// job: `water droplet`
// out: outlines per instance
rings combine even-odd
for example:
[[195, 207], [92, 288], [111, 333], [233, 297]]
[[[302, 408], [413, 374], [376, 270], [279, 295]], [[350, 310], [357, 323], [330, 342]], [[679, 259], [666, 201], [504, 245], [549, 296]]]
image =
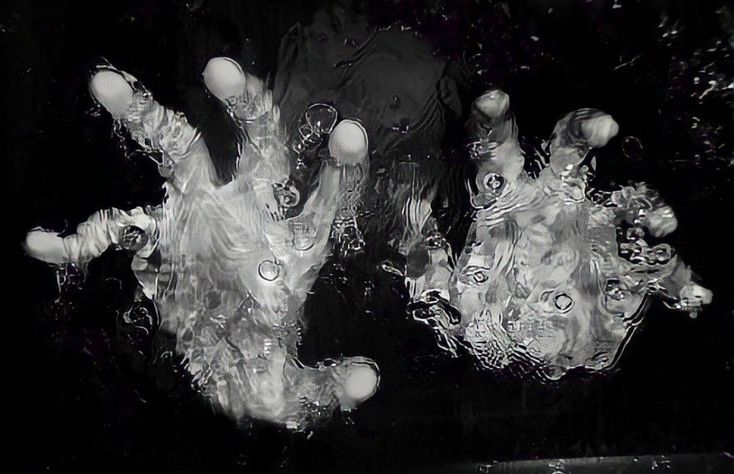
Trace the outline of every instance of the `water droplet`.
[[503, 188], [504, 188], [505, 180], [500, 174], [496, 173], [487, 173], [484, 178], [483, 183], [486, 191], [492, 194], [496, 195], [500, 194]]
[[564, 313], [569, 311], [573, 305], [573, 299], [569, 295], [564, 292], [562, 292], [555, 295], [554, 300], [555, 308]]
[[258, 273], [261, 278], [267, 281], [272, 281], [276, 280], [279, 276], [280, 272], [280, 265], [272, 260], [264, 260], [259, 264], [258, 269]]

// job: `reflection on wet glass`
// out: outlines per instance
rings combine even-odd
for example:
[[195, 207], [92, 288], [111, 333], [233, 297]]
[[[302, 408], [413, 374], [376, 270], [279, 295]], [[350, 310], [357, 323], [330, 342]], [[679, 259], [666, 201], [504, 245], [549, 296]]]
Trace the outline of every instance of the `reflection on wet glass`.
[[[109, 66], [96, 71], [89, 84], [92, 95], [114, 117], [116, 131], [126, 133], [154, 156], [165, 182], [166, 200], [157, 208], [98, 211], [67, 237], [38, 228], [29, 233], [25, 244], [29, 255], [66, 269], [69, 263], [81, 267], [113, 245], [134, 253], [132, 266], [146, 296], [156, 302], [162, 329], [176, 336], [176, 349], [199, 390], [215, 405], [239, 421], [254, 416], [300, 431], [328, 417], [335, 409], [350, 410], [377, 392], [380, 374], [376, 362], [356, 355], [305, 367], [296, 357], [302, 326], [303, 305], [321, 267], [332, 253], [341, 259], [365, 253], [369, 243], [360, 218], [373, 209], [365, 209], [365, 183], [370, 177], [370, 138], [360, 119], [342, 117], [334, 106], [317, 102], [306, 107], [288, 143], [270, 90], [229, 58], [213, 58], [206, 66], [203, 80], [240, 128], [242, 138], [236, 175], [226, 184], [219, 183], [203, 139], [183, 116], [161, 106], [132, 76]], [[406, 156], [394, 166], [395, 178], [383, 166], [374, 175], [376, 185], [394, 178], [392, 194], [404, 226], [388, 243], [406, 258], [406, 268], [385, 259], [379, 268], [404, 278], [411, 299], [407, 309], [417, 321], [432, 328], [439, 346], [453, 356], [468, 351], [482, 368], [557, 379], [572, 369], [602, 370], [611, 367], [640, 321], [646, 297], [658, 294], [670, 307], [696, 314], [713, 296], [693, 281], [691, 271], [662, 239], [678, 226], [672, 209], [642, 182], [591, 199], [589, 150], [603, 146], [619, 132], [613, 117], [595, 109], [581, 109], [564, 116], [552, 131], [549, 162], [532, 177], [526, 171], [508, 95], [492, 89], [473, 102], [467, 151], [477, 171], [466, 183], [473, 212], [463, 247], [454, 252], [433, 214], [434, 185], [421, 182], [417, 156]], [[394, 112], [409, 103], [395, 94], [385, 106]], [[411, 123], [400, 121], [392, 130], [410, 136]], [[131, 321], [143, 313], [129, 313]]]
[[[509, 108], [509, 96], [495, 89], [475, 100], [469, 132], [475, 134], [468, 150], [478, 170], [475, 183], [468, 183], [474, 215], [464, 248], [454, 256], [448, 247], [435, 247], [432, 233], [421, 246], [428, 249], [430, 263], [423, 274], [406, 276], [413, 300], [425, 303], [411, 308], [416, 319], [434, 328], [441, 346], [456, 354], [456, 347], [465, 347], [485, 369], [503, 369], [557, 379], [573, 368], [600, 370], [612, 366], [640, 320], [643, 304], [648, 295], [657, 294], [675, 308], [688, 311], [692, 316], [711, 299], [711, 293], [693, 282], [691, 272], [667, 243], [652, 243], [672, 232], [678, 225], [671, 208], [643, 183], [619, 188], [603, 200], [592, 201], [587, 195], [589, 167], [585, 163], [589, 150], [605, 145], [617, 132], [618, 126], [611, 116], [590, 108], [572, 112], [559, 121], [552, 134], [550, 163], [533, 179], [523, 169], [524, 158], [517, 141], [518, 131]], [[408, 265], [421, 254], [420, 245], [408, 255]], [[447, 317], [447, 306], [461, 315], [460, 321]], [[429, 296], [435, 294], [446, 295], [441, 302]]]

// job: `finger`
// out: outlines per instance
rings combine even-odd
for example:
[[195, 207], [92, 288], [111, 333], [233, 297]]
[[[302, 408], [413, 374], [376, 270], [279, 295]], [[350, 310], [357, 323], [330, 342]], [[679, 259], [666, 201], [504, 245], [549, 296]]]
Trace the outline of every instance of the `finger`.
[[336, 387], [335, 392], [342, 411], [350, 411], [359, 404], [372, 397], [376, 392], [379, 386], [379, 370], [377, 364], [372, 360], [362, 357], [347, 357], [339, 364], [334, 369], [333, 377], [336, 382]]
[[341, 121], [334, 129], [329, 137], [328, 148], [331, 157], [335, 159], [338, 165], [349, 165], [353, 166], [365, 163], [368, 155], [369, 143], [367, 132], [361, 124], [354, 120], [345, 119]]
[[237, 119], [241, 126], [251, 131], [256, 121], [277, 123], [279, 119], [279, 110], [273, 106], [272, 92], [266, 89], [261, 80], [250, 74], [244, 72], [240, 65], [231, 58], [223, 57], [217, 57], [211, 59], [206, 66], [203, 73], [204, 82], [208, 90], [227, 107], [228, 111]]
[[335, 220], [340, 215], [354, 223], [354, 216], [347, 214], [356, 208], [361, 188], [361, 181], [367, 172], [368, 160], [368, 140], [366, 131], [358, 122], [351, 120], [343, 120], [334, 129], [329, 139], [328, 148], [332, 158], [321, 169], [317, 177], [317, 185], [307, 198], [299, 215], [289, 219], [294, 225], [294, 244], [298, 244], [303, 249], [297, 262], [299, 268], [296, 273], [301, 274], [321, 260], [324, 252], [329, 244], [330, 231]]
[[90, 79], [89, 90], [94, 99], [128, 130], [132, 138], [143, 147], [163, 153], [163, 162], [159, 162], [159, 169], [162, 175], [178, 180], [182, 186], [188, 183], [192, 178], [197, 177], [205, 184], [211, 183], [214, 175], [205, 143], [196, 129], [189, 124], [183, 115], [162, 106], [152, 98], [150, 93], [130, 74], [111, 68], [105, 68], [94, 73]]
[[653, 236], [657, 238], [663, 237], [673, 232], [677, 227], [678, 221], [672, 208], [668, 204], [660, 203], [647, 212], [642, 220], [644, 224]]
[[[346, 119], [338, 123], [330, 135], [327, 147], [332, 160], [319, 177], [320, 182], [324, 180], [327, 173], [335, 171], [339, 174], [337, 188], [333, 191], [337, 196], [337, 202], [339, 206], [339, 217], [353, 223], [357, 232], [361, 236], [356, 227], [356, 212], [360, 202], [362, 186], [369, 167], [368, 155], [369, 151], [369, 142], [367, 132], [358, 121]], [[319, 187], [317, 194], [328, 190]]]
[[221, 101], [228, 105], [241, 98], [245, 95], [246, 82], [246, 78], [244, 73], [240, 66], [234, 60], [224, 57], [210, 59], [203, 72], [204, 83], [210, 92]]
[[265, 194], [259, 199], [262, 209], [268, 204], [271, 184], [282, 182], [287, 179], [290, 168], [290, 162], [287, 149], [279, 129], [280, 112], [278, 107], [273, 105], [272, 91], [266, 89], [260, 79], [243, 71], [238, 62], [226, 57], [218, 57], [210, 59], [202, 74], [206, 87], [226, 108], [243, 132], [243, 136], [247, 138], [247, 142], [243, 142], [238, 163], [238, 174], [256, 182], [260, 181], [266, 183]]
[[696, 317], [697, 313], [703, 306], [711, 303], [713, 299], [713, 292], [695, 282], [693, 273], [689, 266], [680, 260], [678, 260], [677, 265], [669, 275], [662, 279], [661, 285], [674, 302], [671, 306], [675, 309], [688, 311], [691, 317]]
[[130, 78], [124, 76], [124, 73], [111, 70], [102, 70], [93, 75], [89, 85], [90, 92], [95, 99], [111, 114], [114, 119], [122, 119], [131, 107], [133, 103], [134, 90], [129, 82]]
[[67, 263], [67, 256], [63, 238], [56, 233], [39, 229], [34, 229], [28, 233], [23, 244], [23, 248], [27, 255], [38, 260], [48, 263], [55, 264], [62, 264]]
[[86, 220], [78, 225], [75, 233], [67, 235], [63, 237], [57, 233], [36, 228], [27, 234], [23, 247], [28, 255], [42, 261], [55, 264], [72, 263], [79, 265], [84, 265], [101, 254], [111, 245], [120, 243], [120, 233], [131, 225], [138, 229], [146, 235], [146, 243], [150, 242], [150, 246], [145, 246], [146, 251], [150, 250], [157, 235], [157, 224], [153, 218], [142, 212], [139, 207], [129, 212], [114, 208], [98, 210]]
[[551, 156], [550, 161], [551, 169], [557, 173], [573, 169], [582, 163], [590, 149], [604, 146], [618, 133], [619, 127], [617, 123], [610, 115], [595, 109], [580, 109], [568, 114], [558, 122], [554, 130], [551, 142]]
[[640, 224], [647, 228], [651, 235], [657, 238], [665, 237], [677, 228], [678, 223], [673, 209], [662, 201], [658, 193], [648, 187], [643, 183], [639, 183], [634, 186], [626, 186], [612, 193], [611, 200], [616, 207], [618, 215], [629, 224], [636, 225]]
[[514, 183], [521, 175], [523, 171], [524, 159], [517, 140], [518, 130], [510, 106], [510, 97], [501, 90], [495, 89], [486, 92], [474, 101], [472, 108], [472, 115], [468, 125], [469, 131], [475, 140], [470, 144], [470, 154], [477, 166], [477, 174], [471, 191], [473, 206], [483, 208], [502, 194], [508, 184]]
[[509, 139], [516, 138], [517, 132], [514, 126], [514, 122], [510, 108], [510, 100], [509, 95], [498, 89], [493, 89], [487, 91], [477, 98], [472, 105], [472, 111], [469, 123], [469, 127], [477, 139], [481, 139], [487, 137], [496, 142], [501, 143]]

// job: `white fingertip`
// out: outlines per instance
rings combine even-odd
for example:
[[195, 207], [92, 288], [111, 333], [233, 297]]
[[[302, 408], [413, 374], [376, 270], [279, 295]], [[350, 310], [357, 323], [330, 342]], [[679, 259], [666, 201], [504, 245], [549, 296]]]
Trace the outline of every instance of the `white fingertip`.
[[366, 158], [368, 151], [368, 139], [366, 131], [361, 124], [353, 120], [343, 120], [335, 127], [330, 136], [328, 147], [331, 156], [336, 159], [338, 164], [356, 165]]
[[32, 230], [27, 235], [23, 244], [23, 248], [27, 255], [36, 259], [49, 263], [61, 264], [65, 261], [64, 254], [63, 240], [56, 233], [40, 230]]
[[479, 97], [475, 102], [477, 108], [484, 114], [489, 117], [499, 117], [505, 115], [509, 109], [510, 103], [509, 95], [500, 90], [491, 90]]
[[357, 404], [369, 398], [376, 392], [378, 383], [378, 375], [374, 369], [367, 365], [359, 365], [351, 370], [343, 385], [344, 394]]
[[605, 114], [586, 120], [581, 125], [582, 131], [590, 147], [601, 147], [607, 144], [619, 131], [619, 127], [616, 121], [609, 114]]
[[245, 75], [238, 63], [228, 57], [217, 57], [209, 60], [203, 72], [204, 81], [207, 88], [211, 93], [221, 101], [226, 102], [230, 98], [243, 96], [246, 85]]
[[116, 119], [121, 118], [129, 109], [133, 102], [133, 88], [124, 77], [121, 73], [110, 70], [103, 70], [94, 74], [91, 79], [89, 87], [91, 95]]

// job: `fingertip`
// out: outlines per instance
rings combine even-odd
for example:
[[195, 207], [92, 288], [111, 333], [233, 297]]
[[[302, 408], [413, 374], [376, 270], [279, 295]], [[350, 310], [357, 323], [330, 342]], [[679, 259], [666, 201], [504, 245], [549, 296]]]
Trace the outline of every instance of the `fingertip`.
[[128, 111], [133, 101], [133, 89], [123, 75], [116, 71], [110, 70], [101, 70], [93, 75], [90, 81], [89, 87], [91, 95], [115, 118], [120, 118]]
[[345, 381], [344, 388], [345, 394], [353, 400], [359, 403], [371, 397], [376, 392], [378, 384], [378, 374], [372, 367], [366, 364], [361, 364], [354, 368]]
[[42, 247], [46, 236], [47, 232], [40, 230], [32, 230], [26, 234], [26, 236], [24, 240], [21, 244], [24, 251], [28, 254], [32, 256], [38, 250]]
[[329, 139], [328, 148], [331, 156], [337, 160], [338, 164], [342, 165], [346, 164], [355, 165], [359, 163], [367, 156], [368, 150], [368, 138], [367, 133], [363, 126], [358, 122], [353, 120], [346, 119], [339, 122], [332, 132]]
[[244, 73], [239, 64], [235, 61], [226, 57], [216, 57], [209, 60], [202, 74], [207, 88], [211, 93], [221, 101], [225, 102], [232, 97], [238, 97], [244, 94], [246, 83], [246, 78]]
[[31, 231], [27, 233], [25, 237], [21, 243], [21, 247], [23, 251], [26, 255], [32, 256], [33, 240], [33, 235], [32, 235], [34, 231]]
[[608, 114], [601, 114], [597, 116], [584, 121], [581, 125], [581, 129], [588, 144], [592, 147], [601, 147], [606, 145], [619, 131], [619, 124]]
[[494, 118], [503, 116], [509, 111], [510, 103], [509, 95], [499, 89], [495, 89], [486, 92], [475, 100], [475, 105], [478, 110], [488, 117]]
[[56, 233], [38, 229], [34, 229], [27, 234], [21, 245], [26, 255], [39, 260], [52, 263], [61, 263], [60, 256], [61, 241], [59, 237]]

